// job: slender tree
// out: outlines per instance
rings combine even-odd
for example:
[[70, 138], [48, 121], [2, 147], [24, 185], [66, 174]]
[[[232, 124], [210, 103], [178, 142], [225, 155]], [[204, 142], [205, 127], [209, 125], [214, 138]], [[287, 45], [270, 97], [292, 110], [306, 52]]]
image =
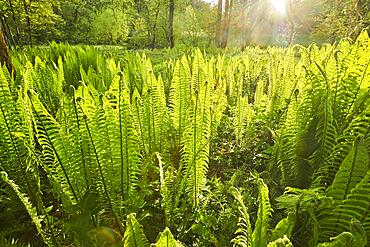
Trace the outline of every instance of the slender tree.
[[293, 43], [295, 30], [295, 25], [293, 13], [292, 9], [292, 0], [288, 0], [286, 3], [287, 14], [288, 20], [290, 27], [289, 39], [288, 40], [290, 46]]
[[222, 39], [221, 44], [221, 48], [226, 48], [228, 41], [230, 27], [231, 15], [232, 8], [233, 4], [233, 0], [226, 0], [225, 3], [224, 23], [223, 28]]
[[156, 38], [158, 22], [158, 17], [160, 9], [161, 1], [158, 1], [156, 8], [155, 17], [153, 25], [153, 28], [152, 33], [153, 31], [151, 42], [151, 49], [154, 49], [156, 45]]
[[12, 19], [15, 26], [16, 34], [16, 38], [18, 43], [20, 40], [20, 35], [19, 28], [17, 24], [17, 21], [13, 5], [13, 1], [12, 0], [8, 0], [9, 6], [11, 13]]
[[220, 47], [221, 43], [221, 38], [222, 22], [222, 18], [223, 0], [218, 0], [217, 18], [216, 27], [216, 34], [215, 41], [217, 46]]
[[174, 38], [173, 31], [174, 15], [174, 0], [169, 0], [169, 40], [170, 48], [173, 48], [174, 46]]
[[29, 11], [29, 7], [31, 6], [31, 0], [30, 0], [29, 5], [26, 3], [26, 0], [23, 0], [23, 5], [26, 16], [26, 22], [28, 33], [29, 44], [32, 46], [32, 38], [31, 23]]

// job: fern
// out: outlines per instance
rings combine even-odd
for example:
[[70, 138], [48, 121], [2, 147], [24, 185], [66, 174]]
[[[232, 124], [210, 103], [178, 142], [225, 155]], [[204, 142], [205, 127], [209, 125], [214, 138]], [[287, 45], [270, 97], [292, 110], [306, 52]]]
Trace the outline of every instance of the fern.
[[321, 240], [325, 240], [338, 234], [345, 231], [350, 231], [351, 221], [355, 220], [361, 224], [364, 224], [365, 231], [367, 236], [369, 236], [369, 229], [367, 226], [368, 214], [370, 205], [369, 194], [368, 192], [370, 183], [370, 171], [368, 170], [365, 177], [355, 186], [342, 202], [336, 205], [332, 211], [327, 214], [323, 216], [319, 223], [321, 231], [320, 238]]
[[50, 246], [54, 246], [54, 244], [43, 228], [43, 222], [42, 217], [37, 214], [37, 211], [29, 201], [27, 197], [20, 191], [18, 185], [15, 184], [14, 181], [10, 180], [6, 172], [0, 172], [0, 179], [10, 186], [12, 189], [16, 194], [24, 206], [32, 220], [32, 221], [35, 225], [38, 232], [46, 245]]
[[232, 244], [233, 242], [233, 246], [252, 246], [252, 227], [250, 221], [250, 219], [247, 208], [244, 203], [243, 200], [242, 196], [239, 191], [239, 190], [234, 187], [231, 187], [230, 190], [231, 193], [238, 202], [239, 204], [238, 208], [239, 210], [240, 215], [239, 217], [239, 221], [237, 225], [238, 228], [235, 233], [237, 236], [232, 239], [231, 242]]
[[167, 227], [163, 232], [159, 233], [157, 242], [150, 246], [157, 247], [182, 247], [183, 245], [178, 241], [174, 238], [171, 232]]
[[274, 240], [274, 241], [280, 238], [286, 238], [284, 237], [290, 238], [294, 229], [295, 225], [295, 214], [291, 213], [289, 213], [287, 217], [279, 221], [275, 227], [275, 228], [271, 233], [271, 235], [270, 240]]
[[258, 179], [258, 189], [259, 193], [258, 197], [259, 207], [258, 205], [257, 219], [252, 235], [252, 246], [261, 246], [261, 247], [266, 245], [267, 235], [268, 230], [269, 226], [269, 222], [271, 217], [272, 209], [270, 204], [268, 187], [267, 186], [263, 181], [262, 179]]
[[356, 185], [356, 184], [362, 180], [366, 173], [369, 169], [369, 156], [368, 152], [360, 141], [354, 144], [346, 158], [344, 160], [337, 173], [331, 186], [327, 190], [327, 195], [332, 197], [337, 200], [342, 201]]
[[149, 243], [146, 238], [143, 232], [142, 227], [135, 217], [135, 214], [131, 214], [127, 216], [126, 226], [126, 230], [124, 234], [123, 242], [123, 246], [126, 247], [142, 247], [149, 246]]
[[198, 52], [193, 63], [192, 86], [194, 91], [186, 122], [186, 128], [183, 137], [183, 147], [182, 162], [186, 165], [185, 170], [185, 175], [188, 179], [187, 188], [193, 207], [197, 208], [202, 189], [206, 181], [206, 174], [208, 167], [209, 149], [210, 141], [211, 119], [210, 104], [211, 98], [210, 89], [211, 85], [206, 79], [204, 68], [204, 62], [199, 51]]
[[367, 242], [367, 238], [363, 228], [361, 224], [358, 222], [351, 221], [351, 232], [343, 232], [338, 235], [334, 237], [330, 238], [331, 242], [327, 242], [318, 244], [317, 247], [337, 247], [344, 246], [342, 247], [351, 246], [357, 246], [361, 247], [366, 246]]
[[176, 136], [178, 141], [176, 145], [179, 149], [182, 141], [183, 134], [185, 130], [187, 116], [190, 103], [191, 102], [190, 83], [191, 76], [188, 61], [185, 56], [180, 60], [182, 61], [177, 61], [174, 70], [171, 86], [169, 98], [169, 115], [171, 120], [171, 124], [176, 131], [177, 132]]
[[42, 146], [42, 156], [44, 167], [54, 179], [54, 181], [58, 182], [62, 189], [67, 199], [66, 203], [75, 203], [79, 200], [76, 188], [78, 188], [78, 181], [80, 177], [78, 173], [78, 168], [73, 164], [68, 156], [68, 150], [66, 147], [66, 140], [57, 122], [50, 116], [34, 93], [28, 92], [31, 102], [34, 115], [34, 122], [38, 141]]
[[230, 191], [238, 202], [240, 207], [238, 207], [240, 214], [238, 228], [235, 233], [238, 234], [231, 242], [236, 246], [266, 246], [267, 242], [267, 233], [269, 230], [269, 222], [271, 217], [272, 209], [270, 204], [268, 192], [268, 188], [261, 178], [258, 178], [258, 189], [259, 193], [258, 197], [259, 205], [258, 204], [257, 220], [255, 224], [253, 232], [251, 226], [248, 212], [240, 193], [236, 188], [232, 187]]
[[293, 245], [290, 241], [288, 237], [284, 235], [283, 237], [276, 240], [267, 244], [267, 247], [293, 247]]

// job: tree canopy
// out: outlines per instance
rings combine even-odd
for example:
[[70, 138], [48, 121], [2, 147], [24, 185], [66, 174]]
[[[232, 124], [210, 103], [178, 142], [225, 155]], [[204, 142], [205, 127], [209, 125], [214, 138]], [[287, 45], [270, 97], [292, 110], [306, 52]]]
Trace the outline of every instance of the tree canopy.
[[332, 42], [338, 37], [348, 37], [355, 39], [361, 30], [369, 26], [370, 20], [370, 3], [366, 0], [281, 0], [273, 2], [269, 0], [220, 0], [216, 1], [206, 0], [103, 0], [0, 0], [0, 14], [1, 28], [7, 42], [11, 46], [21, 45], [44, 44], [53, 40], [67, 42], [74, 44], [98, 44], [123, 45], [129, 48], [160, 48], [172, 46], [192, 46], [207, 47], [211, 45], [223, 47], [229, 46], [262, 45], [284, 45], [293, 43]]

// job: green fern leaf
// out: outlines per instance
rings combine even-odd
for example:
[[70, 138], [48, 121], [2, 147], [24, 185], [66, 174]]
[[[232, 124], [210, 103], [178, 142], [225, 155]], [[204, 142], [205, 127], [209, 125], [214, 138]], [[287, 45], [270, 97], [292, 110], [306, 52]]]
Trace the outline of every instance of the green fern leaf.
[[258, 199], [259, 207], [258, 205], [257, 219], [252, 236], [252, 246], [261, 247], [265, 246], [267, 241], [267, 234], [269, 227], [269, 222], [271, 217], [272, 211], [269, 198], [269, 193], [267, 185], [264, 183], [262, 179], [258, 179], [258, 186], [259, 194]]
[[142, 227], [135, 217], [135, 214], [131, 214], [127, 216], [126, 226], [126, 230], [124, 234], [123, 242], [123, 246], [126, 247], [149, 247], [149, 243], [144, 235]]
[[250, 221], [250, 219], [247, 208], [244, 203], [242, 196], [239, 191], [239, 190], [234, 187], [230, 187], [230, 192], [238, 202], [239, 204], [238, 208], [240, 213], [239, 220], [238, 225], [237, 223], [238, 228], [235, 233], [237, 236], [234, 237], [231, 241], [232, 244], [233, 242], [233, 246], [243, 246], [247, 247], [252, 246], [252, 229]]
[[154, 244], [150, 246], [154, 247], [183, 247], [183, 246], [180, 242], [175, 239], [171, 232], [167, 227], [164, 231], [159, 234], [157, 242]]

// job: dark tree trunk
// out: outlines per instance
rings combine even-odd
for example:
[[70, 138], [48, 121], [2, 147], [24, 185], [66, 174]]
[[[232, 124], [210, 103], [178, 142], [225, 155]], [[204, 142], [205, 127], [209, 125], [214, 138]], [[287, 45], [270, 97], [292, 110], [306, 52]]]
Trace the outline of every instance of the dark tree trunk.
[[156, 46], [156, 38], [157, 26], [158, 18], [160, 7], [160, 1], [158, 1], [158, 4], [156, 10], [155, 18], [153, 26], [153, 30], [152, 31], [153, 33], [151, 43], [151, 49], [154, 49]]
[[215, 42], [217, 47], [220, 47], [221, 43], [221, 39], [222, 23], [222, 9], [223, 0], [218, 0], [217, 18], [216, 27], [216, 33]]
[[5, 17], [1, 17], [1, 21], [3, 28], [3, 34], [7, 43], [10, 48], [12, 47], [16, 48], [16, 44], [12, 33], [8, 23]]
[[12, 18], [15, 28], [16, 32], [16, 36], [17, 42], [20, 42], [20, 34], [19, 29], [17, 24], [17, 20], [16, 19], [14, 10], [13, 5], [13, 4], [12, 0], [8, 0], [10, 8], [12, 14]]
[[29, 14], [29, 8], [31, 5], [31, 0], [30, 0], [30, 4], [28, 5], [27, 6], [26, 0], [23, 0], [24, 12], [25, 10], [26, 18], [26, 22], [28, 33], [28, 40], [30, 45], [32, 46], [32, 35], [31, 26], [31, 22]]
[[15, 75], [15, 70], [12, 64], [11, 59], [10, 57], [8, 48], [4, 38], [3, 32], [0, 29], [0, 64], [5, 64], [8, 70], [11, 74]]
[[173, 48], [174, 46], [174, 40], [173, 29], [174, 13], [174, 0], [169, 0], [169, 42], [170, 48]]

